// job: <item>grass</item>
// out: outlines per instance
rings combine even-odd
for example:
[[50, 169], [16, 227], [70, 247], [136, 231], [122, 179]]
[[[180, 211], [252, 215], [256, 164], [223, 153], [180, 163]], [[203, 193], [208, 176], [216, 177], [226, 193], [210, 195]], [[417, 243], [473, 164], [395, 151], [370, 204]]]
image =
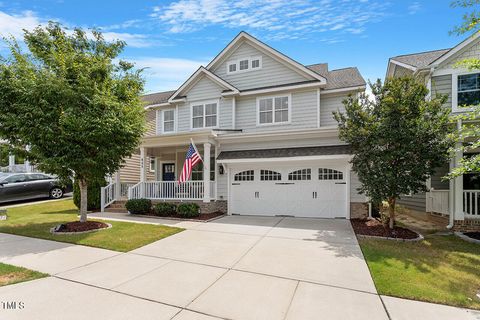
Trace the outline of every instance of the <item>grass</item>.
[[59, 224], [78, 220], [77, 215], [78, 211], [72, 200], [64, 200], [62, 201], [48, 202], [37, 204], [11, 208], [7, 210], [8, 219], [5, 221], [0, 221], [0, 232], [25, 236], [71, 243], [125, 252], [132, 250], [182, 231], [184, 229], [158, 225], [154, 225], [112, 221], [107, 221], [113, 226], [110, 229], [75, 235], [52, 235], [49, 230], [54, 226]]
[[361, 239], [359, 241], [373, 278], [377, 289], [380, 294], [469, 308], [480, 309], [480, 299], [475, 296], [480, 290], [480, 245], [467, 242], [454, 236], [430, 235], [420, 242], [403, 243], [385, 240]]
[[28, 269], [7, 264], [0, 263], [0, 287], [3, 286], [31, 280], [47, 277], [48, 275], [40, 272], [34, 271]]

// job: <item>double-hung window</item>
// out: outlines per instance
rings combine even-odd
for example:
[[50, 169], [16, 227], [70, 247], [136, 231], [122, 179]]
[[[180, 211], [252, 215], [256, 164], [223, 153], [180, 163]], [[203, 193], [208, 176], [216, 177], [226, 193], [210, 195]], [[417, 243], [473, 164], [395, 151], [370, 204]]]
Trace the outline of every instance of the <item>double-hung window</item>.
[[290, 120], [290, 96], [280, 96], [276, 97], [259, 98], [257, 101], [258, 111], [258, 125], [271, 124], [288, 123]]
[[208, 103], [201, 103], [192, 105], [192, 128], [195, 129], [213, 127], [217, 126], [217, 108], [218, 104], [215, 102]]
[[480, 104], [480, 73], [474, 73], [470, 74], [458, 75], [457, 82], [457, 103], [458, 107], [467, 106], [475, 106]]
[[167, 133], [174, 132], [175, 130], [175, 110], [171, 109], [173, 110], [164, 110], [163, 113], [163, 133]]

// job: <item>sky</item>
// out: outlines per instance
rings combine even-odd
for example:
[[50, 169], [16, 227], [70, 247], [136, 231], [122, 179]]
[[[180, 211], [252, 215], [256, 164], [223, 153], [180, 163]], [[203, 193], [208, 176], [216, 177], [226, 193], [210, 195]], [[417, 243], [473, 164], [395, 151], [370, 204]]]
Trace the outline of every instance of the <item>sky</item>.
[[[451, 35], [449, 31], [461, 22], [463, 10], [450, 7], [450, 0], [240, 0], [126, 0], [37, 0], [0, 2], [0, 32], [2, 36], [11, 35], [21, 41], [23, 30], [46, 24], [50, 20], [59, 22], [67, 28], [99, 28], [109, 40], [119, 39], [126, 41], [127, 46], [120, 58], [135, 63], [138, 68], [143, 68], [146, 81], [145, 92], [150, 93], [176, 89], [201, 65], [205, 66], [241, 31], [246, 31], [276, 49], [304, 65], [327, 62], [330, 69], [357, 66], [366, 80], [384, 79], [389, 56], [449, 48], [461, 42], [466, 36]], [[0, 45], [0, 54], [6, 55], [5, 47]]]

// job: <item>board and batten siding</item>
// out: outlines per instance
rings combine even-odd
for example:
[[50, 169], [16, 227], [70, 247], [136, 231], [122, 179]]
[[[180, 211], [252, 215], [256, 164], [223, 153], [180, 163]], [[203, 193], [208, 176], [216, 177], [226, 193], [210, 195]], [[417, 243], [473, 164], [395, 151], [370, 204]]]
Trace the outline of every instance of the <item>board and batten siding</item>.
[[322, 94], [320, 100], [320, 123], [322, 127], [338, 126], [337, 122], [333, 116], [333, 112], [336, 111], [344, 112], [345, 110], [344, 106], [342, 101], [349, 96], [345, 94]]
[[[220, 77], [240, 90], [295, 83], [311, 80], [314, 78], [310, 77], [304, 76], [274, 59], [262, 51], [258, 50], [248, 43], [244, 42], [229, 56], [225, 58], [222, 62], [213, 72]], [[227, 63], [233, 61], [248, 58], [258, 57], [261, 56], [262, 60], [262, 65], [261, 69], [256, 69], [227, 74]]]
[[446, 74], [448, 75], [436, 76], [432, 77], [431, 83], [432, 89], [432, 96], [436, 94], [448, 95], [448, 99], [446, 103], [445, 102], [445, 107], [450, 108], [452, 107], [452, 75], [450, 74]]

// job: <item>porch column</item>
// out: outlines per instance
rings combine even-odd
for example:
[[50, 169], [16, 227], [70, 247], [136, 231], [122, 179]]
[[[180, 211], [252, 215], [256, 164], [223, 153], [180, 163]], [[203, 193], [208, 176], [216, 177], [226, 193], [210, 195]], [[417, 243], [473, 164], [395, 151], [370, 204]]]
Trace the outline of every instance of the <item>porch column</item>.
[[140, 149], [140, 182], [142, 182], [140, 185], [140, 189], [141, 197], [144, 198], [145, 196], [145, 187], [144, 183], [146, 180], [146, 162], [145, 149], [146, 148], [142, 147]]
[[118, 170], [115, 174], [115, 199], [117, 200], [121, 198], [121, 186], [120, 171]]
[[204, 148], [203, 165], [204, 163], [203, 170], [204, 194], [203, 198], [203, 202], [210, 202], [210, 158], [211, 144], [209, 143], [204, 143]]
[[[464, 220], [463, 199], [463, 175], [460, 175], [454, 179], [454, 220]], [[459, 167], [460, 161], [463, 157], [463, 151], [459, 151], [455, 153], [455, 167]]]
[[9, 154], [9, 166], [8, 164], [9, 168], [9, 171], [12, 172], [13, 172], [15, 164], [15, 155], [11, 154]]
[[[30, 164], [30, 160], [29, 162], [26, 158], [24, 162], [25, 170], [27, 173], [31, 173], [32, 171], [31, 165]], [[28, 144], [26, 147], [26, 151], [28, 152], [30, 151], [30, 147]]]

